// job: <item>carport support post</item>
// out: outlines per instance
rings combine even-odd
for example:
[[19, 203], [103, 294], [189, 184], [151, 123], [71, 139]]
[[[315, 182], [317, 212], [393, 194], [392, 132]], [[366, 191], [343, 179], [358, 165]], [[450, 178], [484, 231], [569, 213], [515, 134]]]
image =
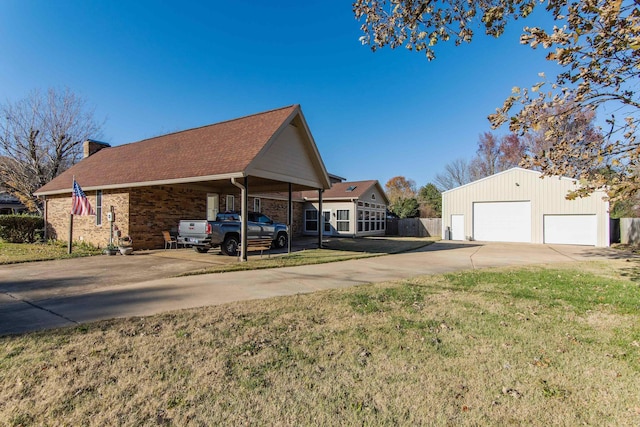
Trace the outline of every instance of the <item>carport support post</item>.
[[246, 250], [247, 242], [247, 233], [248, 217], [247, 213], [248, 195], [248, 177], [244, 177], [244, 183], [242, 184], [238, 183], [235, 178], [231, 177], [231, 183], [235, 186], [241, 189], [241, 219], [240, 254], [240, 259], [243, 263], [247, 261], [247, 254]]
[[292, 202], [292, 184], [288, 182], [288, 207], [287, 226], [288, 230], [287, 237], [288, 241], [287, 244], [288, 248], [287, 249], [287, 253], [290, 254], [291, 253], [292, 227], [293, 207]]
[[242, 262], [247, 262], [247, 241], [248, 219], [247, 207], [248, 205], [248, 177], [244, 176], [244, 185], [241, 189], [241, 243], [241, 258]]
[[318, 193], [319, 198], [318, 211], [318, 248], [322, 250], [322, 239], [324, 224], [324, 216], [322, 215], [323, 203], [322, 195], [324, 190], [319, 188]]

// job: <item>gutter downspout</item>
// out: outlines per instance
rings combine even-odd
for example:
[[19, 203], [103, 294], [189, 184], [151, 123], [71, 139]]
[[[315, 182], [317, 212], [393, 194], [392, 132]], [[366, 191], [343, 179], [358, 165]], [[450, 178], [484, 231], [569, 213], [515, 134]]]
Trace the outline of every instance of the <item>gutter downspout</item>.
[[243, 263], [247, 261], [247, 254], [246, 250], [247, 244], [247, 227], [248, 223], [247, 206], [247, 177], [244, 177], [244, 185], [237, 182], [235, 178], [231, 177], [231, 182], [234, 186], [238, 187], [241, 191], [241, 229], [240, 238], [241, 242], [240, 259]]

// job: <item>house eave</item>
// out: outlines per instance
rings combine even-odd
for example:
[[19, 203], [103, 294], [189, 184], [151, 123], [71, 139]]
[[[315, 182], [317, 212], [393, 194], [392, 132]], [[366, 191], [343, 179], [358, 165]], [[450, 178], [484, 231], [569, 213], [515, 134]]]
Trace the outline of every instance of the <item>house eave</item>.
[[[96, 186], [91, 186], [83, 187], [83, 191], [101, 190], [105, 190], [123, 188], [143, 187], [161, 185], [184, 184], [206, 181], [215, 181], [228, 180], [232, 178], [242, 178], [246, 175], [242, 172], [235, 172], [237, 173], [215, 175], [192, 177], [173, 179], [126, 183], [112, 184], [108, 184]], [[71, 193], [71, 188], [66, 189], [54, 190], [34, 193], [35, 196], [44, 196]]]

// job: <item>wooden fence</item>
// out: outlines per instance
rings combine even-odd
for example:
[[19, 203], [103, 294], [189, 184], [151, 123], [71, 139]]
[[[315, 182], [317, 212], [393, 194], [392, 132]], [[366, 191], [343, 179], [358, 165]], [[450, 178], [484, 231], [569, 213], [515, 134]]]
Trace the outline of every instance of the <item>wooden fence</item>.
[[640, 243], [640, 218], [620, 218], [620, 235], [620, 243], [624, 244], [639, 245]]
[[405, 219], [388, 219], [386, 225], [386, 235], [390, 235], [408, 237], [426, 237], [441, 236], [442, 222], [441, 218], [407, 218]]

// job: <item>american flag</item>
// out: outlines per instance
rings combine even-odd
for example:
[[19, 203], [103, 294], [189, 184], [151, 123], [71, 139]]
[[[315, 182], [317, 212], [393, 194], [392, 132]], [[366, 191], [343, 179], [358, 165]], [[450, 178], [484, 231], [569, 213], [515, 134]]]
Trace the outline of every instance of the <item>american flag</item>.
[[72, 200], [72, 204], [71, 215], [96, 215], [92, 208], [86, 195], [81, 188], [78, 183], [74, 179], [73, 185]]

